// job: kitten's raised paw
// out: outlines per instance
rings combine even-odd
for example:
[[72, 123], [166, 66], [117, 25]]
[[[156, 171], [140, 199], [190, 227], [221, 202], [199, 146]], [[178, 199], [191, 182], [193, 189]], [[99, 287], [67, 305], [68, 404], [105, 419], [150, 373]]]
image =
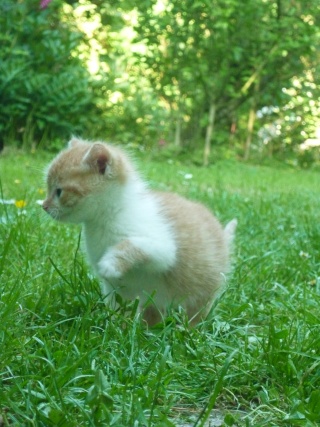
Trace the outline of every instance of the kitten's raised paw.
[[108, 254], [103, 257], [102, 258], [98, 264], [98, 271], [100, 275], [100, 276], [106, 279], [117, 279], [121, 277], [121, 271], [117, 268], [116, 261], [115, 257]]

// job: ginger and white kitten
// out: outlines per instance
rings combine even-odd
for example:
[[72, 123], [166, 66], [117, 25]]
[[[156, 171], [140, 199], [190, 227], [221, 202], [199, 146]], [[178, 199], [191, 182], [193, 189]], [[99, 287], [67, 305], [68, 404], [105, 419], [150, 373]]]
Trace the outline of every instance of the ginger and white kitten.
[[182, 305], [193, 324], [206, 316], [225, 278], [229, 265], [229, 252], [237, 221], [233, 220], [223, 229], [217, 219], [201, 204], [189, 201], [175, 194], [150, 190], [141, 178], [126, 153], [118, 147], [100, 142], [92, 143], [73, 138], [69, 143], [68, 148], [62, 151], [49, 166], [47, 173], [48, 194], [42, 208], [57, 221], [82, 224], [87, 254], [90, 262], [102, 281], [103, 292], [111, 298], [115, 291], [126, 299], [138, 299], [144, 317], [150, 326], [160, 321], [168, 308]]

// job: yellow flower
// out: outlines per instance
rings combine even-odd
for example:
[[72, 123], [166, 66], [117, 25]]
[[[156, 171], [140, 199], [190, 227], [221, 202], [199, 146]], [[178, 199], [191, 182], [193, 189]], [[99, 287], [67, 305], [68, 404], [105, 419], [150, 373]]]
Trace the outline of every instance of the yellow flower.
[[25, 200], [16, 200], [15, 202], [15, 206], [20, 209], [24, 208], [24, 206], [25, 208], [27, 204]]
[[45, 190], [41, 188], [39, 188], [38, 191], [38, 193], [42, 195], [43, 194], [45, 193]]
[[16, 184], [20, 184], [21, 182], [21, 180], [17, 179], [13, 182]]

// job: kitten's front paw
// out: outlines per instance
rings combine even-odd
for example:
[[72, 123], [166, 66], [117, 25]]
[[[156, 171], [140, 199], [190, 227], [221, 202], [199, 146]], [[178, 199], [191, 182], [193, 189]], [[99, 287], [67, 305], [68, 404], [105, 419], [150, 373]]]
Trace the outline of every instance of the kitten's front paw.
[[121, 277], [121, 272], [117, 267], [117, 265], [115, 257], [108, 254], [103, 257], [102, 258], [98, 264], [98, 271], [101, 276], [106, 279], [117, 279]]

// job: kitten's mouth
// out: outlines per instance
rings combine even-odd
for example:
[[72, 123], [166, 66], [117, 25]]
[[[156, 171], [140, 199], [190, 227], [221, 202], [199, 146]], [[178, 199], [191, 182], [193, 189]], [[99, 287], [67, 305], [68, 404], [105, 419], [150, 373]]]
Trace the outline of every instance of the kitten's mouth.
[[42, 205], [43, 210], [52, 218], [55, 220], [61, 220], [61, 215], [58, 210], [54, 209], [49, 209], [51, 208], [44, 203]]
[[61, 215], [57, 212], [47, 212], [50, 216], [52, 218], [55, 220], [60, 221], [61, 219]]

